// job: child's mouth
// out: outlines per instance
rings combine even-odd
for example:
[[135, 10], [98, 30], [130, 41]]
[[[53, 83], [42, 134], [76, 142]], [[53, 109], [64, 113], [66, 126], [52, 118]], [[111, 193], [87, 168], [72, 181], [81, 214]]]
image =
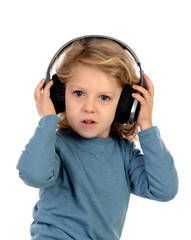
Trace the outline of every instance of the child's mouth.
[[97, 123], [93, 120], [84, 120], [81, 122], [84, 127], [94, 127], [96, 124]]
[[88, 120], [84, 120], [83, 122], [87, 124], [91, 124], [96, 122], [89, 120]]

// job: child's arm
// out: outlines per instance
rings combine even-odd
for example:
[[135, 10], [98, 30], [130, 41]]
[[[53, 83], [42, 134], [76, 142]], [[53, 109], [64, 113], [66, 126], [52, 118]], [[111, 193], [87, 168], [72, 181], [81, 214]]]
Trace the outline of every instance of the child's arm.
[[59, 171], [60, 161], [59, 157], [56, 153], [55, 149], [56, 139], [56, 129], [59, 118], [56, 115], [54, 107], [49, 97], [48, 92], [52, 84], [52, 81], [46, 86], [42, 94], [41, 90], [45, 80], [42, 80], [35, 90], [35, 98], [38, 112], [42, 117], [34, 134], [25, 148], [19, 160], [17, 167], [19, 171], [19, 175], [27, 185], [39, 188], [51, 186], [56, 181]]
[[146, 82], [146, 89], [136, 85], [132, 87], [142, 93], [142, 96], [137, 94], [133, 94], [133, 97], [139, 101], [141, 105], [139, 115], [137, 121], [142, 131], [139, 134], [139, 138], [143, 154], [141, 154], [139, 150], [137, 150], [133, 147], [131, 148], [131, 152], [129, 160], [129, 174], [132, 190], [136, 194], [144, 197], [161, 201], [166, 201], [172, 199], [176, 195], [178, 188], [178, 178], [176, 170], [174, 164], [173, 159], [171, 155], [165, 146], [160, 136], [159, 131], [157, 127], [153, 127], [152, 120], [152, 114], [154, 91], [154, 87], [150, 79], [144, 74], [144, 78]]
[[157, 127], [153, 127], [138, 133], [143, 154], [141, 154], [139, 150], [130, 144], [131, 145], [130, 149], [129, 164], [128, 173], [132, 192], [140, 196], [151, 199], [161, 201], [168, 201], [174, 198], [178, 190], [178, 178], [173, 159], [170, 153], [167, 149], [165, 145], [160, 136], [159, 131]]
[[58, 120], [58, 117], [54, 115], [47, 115], [40, 120], [35, 132], [33, 136], [25, 147], [25, 149], [20, 157], [17, 167], [19, 171], [19, 175], [26, 184], [38, 188], [48, 187], [53, 185], [57, 178], [59, 172], [60, 162], [59, 156], [57, 155], [55, 150], [56, 138], [56, 128]]

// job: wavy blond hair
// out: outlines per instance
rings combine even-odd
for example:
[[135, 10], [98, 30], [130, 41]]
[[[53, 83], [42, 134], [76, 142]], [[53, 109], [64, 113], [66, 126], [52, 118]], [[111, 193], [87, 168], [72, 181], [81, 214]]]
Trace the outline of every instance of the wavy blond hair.
[[[80, 64], [84, 64], [95, 67], [107, 74], [115, 78], [120, 86], [123, 87], [127, 84], [131, 85], [139, 83], [139, 78], [137, 77], [135, 65], [134, 61], [130, 55], [118, 44], [110, 40], [106, 39], [90, 38], [92, 39], [83, 39], [75, 41], [71, 46], [64, 50], [64, 57], [56, 67], [56, 72], [58, 77], [62, 82], [66, 84], [72, 77]], [[111, 127], [111, 131], [126, 139], [131, 140], [136, 140], [137, 138], [138, 127], [136, 121], [133, 126], [128, 123], [122, 124], [114, 120]], [[68, 123], [64, 112], [59, 114], [60, 119], [57, 127], [60, 130], [72, 129], [71, 128]]]

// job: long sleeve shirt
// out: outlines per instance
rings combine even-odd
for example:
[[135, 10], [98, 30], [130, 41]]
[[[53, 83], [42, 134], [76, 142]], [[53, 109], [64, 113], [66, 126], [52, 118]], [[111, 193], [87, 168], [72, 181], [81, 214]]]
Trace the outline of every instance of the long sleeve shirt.
[[33, 136], [25, 147], [19, 160], [17, 167], [19, 171], [19, 175], [27, 185], [40, 189], [39, 196], [39, 200], [36, 204], [33, 211], [33, 216], [34, 220], [31, 226], [31, 232], [32, 240], [89, 240], [119, 240], [121, 235], [124, 224], [130, 196], [133, 193], [139, 196], [159, 201], [167, 201], [173, 199], [177, 192], [178, 186], [178, 179], [173, 159], [161, 138], [157, 127], [153, 127], [138, 133], [142, 152], [136, 148], [134, 143], [111, 134], [108, 138], [96, 138], [87, 139], [82, 137], [75, 132], [56, 130], [57, 125], [59, 118], [54, 115], [47, 115], [40, 120]]

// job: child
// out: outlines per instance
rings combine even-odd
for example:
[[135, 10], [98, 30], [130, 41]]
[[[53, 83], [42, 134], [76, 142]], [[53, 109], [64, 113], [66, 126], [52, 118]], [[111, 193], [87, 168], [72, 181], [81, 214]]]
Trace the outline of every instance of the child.
[[[33, 211], [34, 220], [31, 226], [31, 235], [33, 240], [89, 240], [119, 240], [122, 232], [131, 192], [142, 197], [159, 201], [169, 201], [176, 195], [178, 187], [178, 178], [172, 157], [161, 139], [158, 128], [152, 124], [152, 114], [154, 90], [151, 80], [145, 75], [146, 89], [138, 85], [139, 80], [136, 76], [135, 66], [130, 56], [115, 42], [103, 39], [90, 39], [92, 40], [77, 41], [70, 46], [56, 71], [59, 78], [65, 85], [65, 112], [57, 115], [53, 104], [49, 96], [49, 90], [53, 84], [53, 80], [47, 84], [43, 92], [41, 91], [45, 82], [44, 78], [37, 86], [34, 95], [38, 112], [41, 118], [34, 134], [25, 148], [20, 158], [17, 166], [20, 176], [27, 185], [40, 189], [40, 199], [36, 204]], [[142, 96], [134, 93], [133, 98], [137, 99], [141, 105], [137, 121], [132, 127], [129, 123], [121, 124], [115, 120], [116, 108], [123, 88], [127, 84], [142, 93]], [[140, 129], [138, 133], [143, 155], [135, 146], [133, 141], [137, 136], [138, 125]]]

